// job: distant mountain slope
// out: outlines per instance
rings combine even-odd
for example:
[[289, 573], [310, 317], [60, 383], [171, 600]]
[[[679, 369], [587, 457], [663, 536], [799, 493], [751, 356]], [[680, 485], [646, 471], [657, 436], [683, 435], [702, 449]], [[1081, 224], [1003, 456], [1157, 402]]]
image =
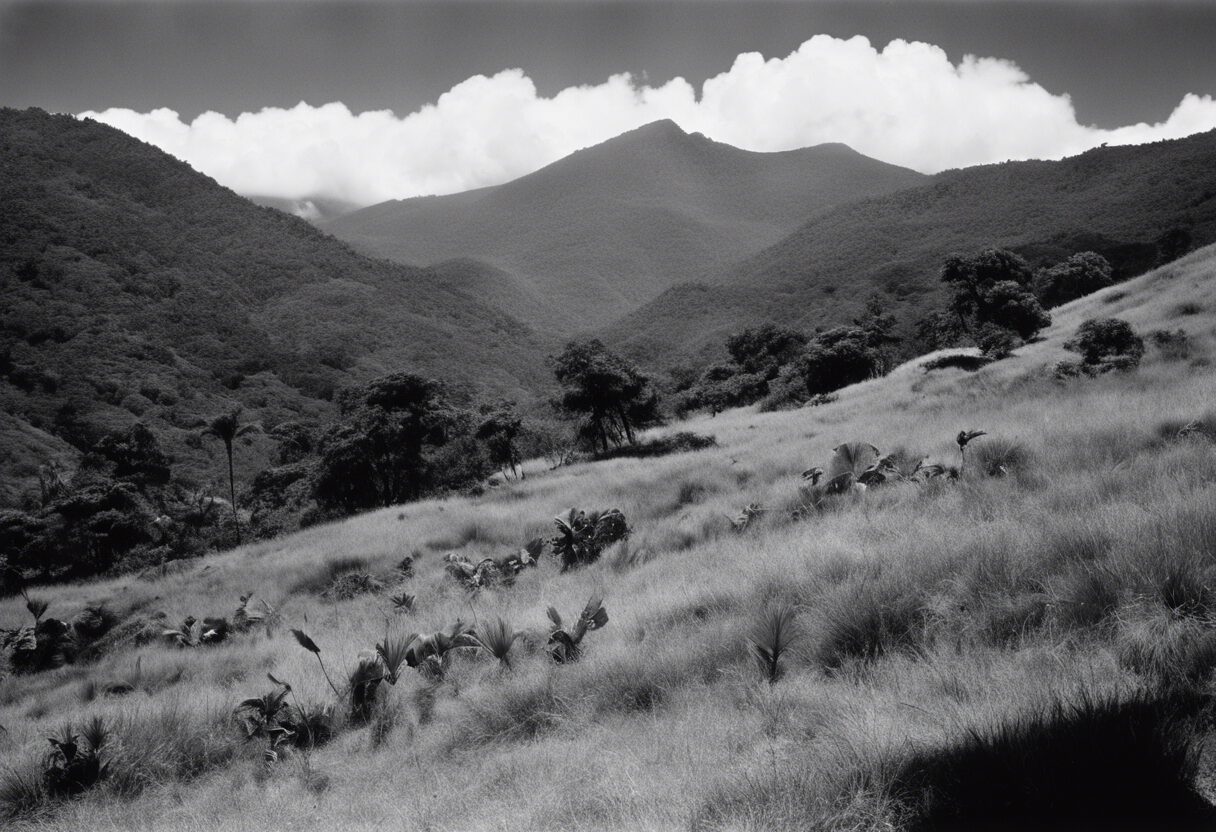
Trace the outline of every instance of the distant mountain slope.
[[1035, 261], [1051, 262], [1089, 248], [1105, 254], [1127, 277], [1151, 266], [1157, 253], [1152, 241], [1174, 226], [1189, 229], [1197, 246], [1216, 240], [1216, 131], [1183, 139], [1138, 146], [1099, 148], [1062, 161], [1006, 163], [945, 172], [921, 187], [844, 205], [818, 214], [781, 241], [696, 283], [678, 286], [604, 330], [605, 337], [645, 361], [664, 363], [714, 352], [730, 332], [756, 321], [769, 319], [809, 328], [850, 321], [873, 292], [884, 293], [891, 307], [909, 321], [942, 301], [937, 269], [951, 252], [971, 252], [994, 245], [1014, 248]]
[[549, 382], [542, 358], [554, 346], [542, 336], [427, 270], [367, 259], [302, 220], [249, 202], [171, 157], [108, 126], [35, 111], [0, 110], [0, 410], [14, 418], [0, 421], [0, 456], [6, 476], [29, 475], [44, 450], [66, 455], [48, 436], [71, 441], [144, 418], [188, 469], [213, 470], [219, 454], [198, 440], [199, 422], [238, 401], [263, 422], [326, 414], [333, 389], [375, 374], [404, 368], [507, 395], [540, 390]]
[[671, 121], [659, 121], [573, 154], [532, 174], [502, 185], [453, 195], [386, 202], [323, 223], [323, 227], [363, 251], [403, 262], [427, 264], [458, 258], [475, 258], [493, 265], [512, 293], [534, 293], [544, 298], [548, 308], [537, 309], [539, 321], [569, 333], [606, 323], [678, 283], [700, 279], [774, 242], [807, 218], [829, 206], [916, 185], [926, 180], [924, 175], [865, 157], [843, 145], [831, 144], [780, 153], [750, 152], [684, 132]]

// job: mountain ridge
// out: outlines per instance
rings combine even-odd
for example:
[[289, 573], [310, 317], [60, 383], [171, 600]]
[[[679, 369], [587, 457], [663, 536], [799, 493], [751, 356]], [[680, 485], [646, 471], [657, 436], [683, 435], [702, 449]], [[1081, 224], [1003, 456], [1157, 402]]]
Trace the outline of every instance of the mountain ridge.
[[925, 180], [924, 175], [871, 159], [838, 143], [770, 153], [743, 150], [683, 130], [667, 119], [651, 123], [575, 153], [511, 182], [452, 195], [386, 202], [322, 223], [322, 227], [364, 252], [402, 262], [431, 264], [459, 258], [481, 259], [524, 289], [541, 294], [559, 313], [543, 316], [543, 324], [569, 335], [607, 323], [669, 286], [725, 266], [777, 239], [807, 217], [830, 206], [877, 192], [890, 192]]

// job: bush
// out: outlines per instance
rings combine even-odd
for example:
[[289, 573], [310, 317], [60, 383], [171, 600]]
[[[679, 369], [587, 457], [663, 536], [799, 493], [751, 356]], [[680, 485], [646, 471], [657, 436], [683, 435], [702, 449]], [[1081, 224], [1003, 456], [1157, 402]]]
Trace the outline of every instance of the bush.
[[814, 651], [815, 659], [826, 668], [837, 668], [850, 659], [870, 660], [892, 650], [912, 646], [923, 628], [926, 619], [925, 606], [915, 592], [892, 578], [866, 577], [842, 587], [825, 600], [820, 630], [821, 638]]
[[1002, 327], [991, 325], [987, 325], [978, 332], [976, 341], [984, 357], [992, 361], [1003, 359], [1009, 357], [1020, 342], [1017, 336], [1011, 331]]
[[968, 470], [977, 470], [989, 477], [1000, 477], [1024, 471], [1029, 467], [1033, 456], [1021, 442], [1003, 437], [989, 437], [983, 442], [975, 443], [971, 449], [968, 458], [973, 467]]
[[1066, 349], [1080, 354], [1082, 358], [1082, 370], [1094, 375], [1114, 370], [1125, 370], [1134, 368], [1138, 365], [1144, 352], [1143, 340], [1126, 321], [1116, 318], [1089, 319], [1079, 326], [1073, 338], [1063, 344]]
[[687, 431], [684, 431], [649, 440], [633, 445], [620, 446], [605, 453], [596, 454], [596, 459], [631, 458], [647, 458], [700, 450], [716, 446], [717, 442], [714, 437]]
[[974, 372], [991, 363], [994, 359], [986, 355], [973, 355], [965, 353], [956, 353], [928, 360], [921, 365], [926, 373], [935, 370], [951, 368], [955, 368], [970, 372]]
[[1164, 330], [1155, 330], [1150, 337], [1164, 359], [1172, 361], [1179, 361], [1189, 359], [1193, 352], [1193, 345], [1186, 331], [1180, 328], [1174, 331]]

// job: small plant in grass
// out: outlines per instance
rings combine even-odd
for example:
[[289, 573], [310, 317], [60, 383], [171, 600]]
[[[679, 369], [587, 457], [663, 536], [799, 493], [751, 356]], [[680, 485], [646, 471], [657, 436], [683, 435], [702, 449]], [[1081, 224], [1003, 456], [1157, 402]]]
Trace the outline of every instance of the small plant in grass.
[[16, 819], [36, 812], [47, 801], [47, 793], [40, 772], [8, 769], [0, 781], [0, 819]]
[[606, 546], [628, 537], [629, 529], [624, 514], [617, 509], [587, 512], [572, 508], [553, 520], [559, 533], [551, 541], [553, 552], [560, 560], [562, 571], [596, 561]]
[[732, 530], [737, 533], [741, 533], [745, 531], [760, 519], [767, 510], [757, 503], [750, 503], [741, 509], [740, 513], [737, 517], [729, 518]]
[[1003, 437], [993, 437], [973, 451], [972, 458], [974, 466], [982, 475], [990, 477], [1003, 477], [1026, 469], [1031, 461], [1031, 454], [1023, 443]]
[[86, 724], [79, 735], [73, 733], [70, 725], [63, 728], [59, 736], [47, 738], [53, 749], [44, 760], [43, 773], [46, 790], [50, 795], [58, 797], [77, 795], [93, 787], [109, 774], [109, 763], [103, 759], [103, 751], [110, 739], [110, 732], [101, 717], [96, 717]]
[[553, 661], [560, 664], [577, 661], [581, 654], [581, 642], [588, 632], [602, 628], [609, 621], [607, 611], [603, 606], [601, 597], [593, 595], [573, 625], [567, 628], [557, 610], [552, 606], [548, 608], [547, 614], [553, 626], [548, 640], [548, 654]]
[[970, 431], [964, 430], [959, 432], [956, 438], [956, 442], [959, 448], [961, 461], [960, 468], [960, 474], [965, 471], [966, 463], [966, 447], [973, 441], [983, 436], [987, 435], [985, 431], [979, 430], [974, 430]]
[[290, 686], [284, 685], [271, 676], [271, 680], [280, 686], [275, 689], [260, 696], [247, 699], [241, 702], [235, 710], [247, 740], [259, 737], [270, 737], [271, 731], [279, 726], [280, 717], [287, 706], [287, 697], [290, 691]]
[[361, 595], [378, 593], [384, 590], [384, 583], [367, 572], [359, 571], [350, 571], [336, 577], [330, 586], [322, 592], [322, 597], [327, 599], [336, 601], [351, 600]]
[[778, 604], [767, 609], [756, 622], [747, 638], [748, 648], [756, 660], [764, 677], [769, 684], [775, 684], [784, 672], [782, 660], [790, 650], [797, 637], [796, 620], [796, 610], [792, 605]]
[[472, 630], [459, 620], [446, 631], [438, 631], [416, 638], [407, 649], [406, 658], [407, 665], [417, 669], [426, 678], [434, 682], [442, 681], [455, 650], [477, 646], [472, 637]]
[[497, 617], [478, 626], [471, 635], [479, 648], [494, 657], [506, 668], [510, 669], [510, 651], [519, 634], [514, 631], [510, 624], [501, 617]]
[[327, 682], [335, 694], [341, 699], [341, 695], [329, 675], [323, 661], [320, 648], [309, 636], [298, 629], [292, 629], [291, 633], [299, 645], [315, 655], [320, 665]]
[[384, 641], [376, 645], [376, 653], [383, 668], [385, 680], [392, 685], [396, 685], [402, 667], [407, 665], [411, 647], [418, 638], [417, 634], [411, 633], [407, 635], [391, 638], [387, 636]]
[[25, 602], [26, 610], [33, 616], [35, 626], [37, 626], [49, 607], [49, 602], [43, 599], [31, 597], [23, 586], [20, 591], [21, 596]]
[[372, 716], [381, 682], [385, 680], [385, 669], [378, 656], [361, 655], [349, 678], [350, 718], [353, 723], [360, 724], [366, 723]]
[[408, 614], [413, 612], [416, 599], [414, 595], [403, 592], [389, 596], [393, 611], [400, 614]]
[[1175, 561], [1168, 564], [1157, 582], [1157, 592], [1158, 598], [1165, 608], [1176, 617], [1206, 619], [1209, 615], [1212, 604], [1211, 594], [1197, 566], [1187, 561]]

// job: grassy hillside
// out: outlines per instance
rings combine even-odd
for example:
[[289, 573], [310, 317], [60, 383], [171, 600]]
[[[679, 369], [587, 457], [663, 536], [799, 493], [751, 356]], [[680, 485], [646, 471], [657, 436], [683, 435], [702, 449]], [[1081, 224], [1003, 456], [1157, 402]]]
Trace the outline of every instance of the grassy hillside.
[[224, 411], [237, 401], [263, 423], [327, 414], [334, 389], [388, 371], [408, 369], [495, 393], [512, 394], [543, 389], [548, 380], [542, 359], [552, 348], [550, 339], [425, 270], [365, 258], [302, 220], [247, 201], [160, 151], [107, 126], [36, 111], [0, 112], [0, 379], [0, 409], [10, 417], [0, 422], [0, 465], [6, 485], [0, 500], [10, 500], [47, 454], [70, 455], [65, 441], [146, 420], [185, 469], [202, 478], [218, 470], [220, 454], [197, 441], [199, 420]]
[[[657, 460], [614, 460], [543, 471], [477, 498], [434, 501], [390, 509], [194, 562], [177, 574], [46, 589], [49, 615], [68, 618], [88, 602], [103, 602], [126, 619], [100, 660], [0, 681], [0, 748], [12, 771], [0, 787], [0, 803], [11, 808], [61, 725], [99, 716], [115, 727], [109, 780], [76, 802], [37, 807], [7, 828], [230, 830], [260, 828], [515, 830], [632, 829], [974, 829], [985, 807], [1020, 805], [1024, 829], [1072, 819], [1069, 829], [1190, 828], [1164, 817], [1196, 802], [1183, 733], [1216, 660], [1213, 536], [1216, 532], [1215, 370], [1216, 247], [1063, 307], [1041, 341], [975, 373], [908, 365], [813, 409], [766, 414], [738, 410], [678, 427], [714, 434], [719, 447]], [[429, 631], [501, 615], [522, 632], [508, 669], [482, 654], [459, 656], [437, 685], [410, 671], [382, 692], [369, 725], [346, 724], [325, 747], [263, 763], [262, 741], [242, 742], [231, 720], [238, 702], [273, 689], [265, 673], [290, 683], [301, 701], [349, 710], [344, 681], [361, 653], [392, 634]], [[562, 574], [548, 555], [513, 586], [468, 594], [443, 572], [444, 554], [499, 555], [552, 530], [550, 518], [572, 505], [623, 509], [633, 537], [593, 566]], [[957, 465], [959, 429], [982, 429], [961, 480], [877, 487], [794, 517], [801, 472], [843, 442], [864, 441]], [[1182, 328], [1189, 339], [1166, 350], [1151, 345], [1138, 371], [1060, 383], [1047, 372], [1082, 319], [1118, 313], [1142, 333]], [[206, 649], [134, 644], [133, 632], [190, 616], [225, 614], [250, 590], [274, 604], [276, 625]], [[601, 592], [611, 620], [587, 637], [581, 662], [556, 667], [542, 655], [548, 605], [568, 619]], [[763, 609], [791, 604], [797, 629], [777, 684], [764, 682], [744, 642]], [[388, 589], [342, 601], [322, 597], [334, 576], [351, 570], [383, 577]], [[289, 626], [312, 635], [342, 697], [330, 690], [315, 658], [294, 642]], [[765, 509], [745, 532], [732, 532], [728, 519], [750, 502]], [[18, 599], [0, 603], [0, 628], [29, 619]], [[417, 596], [413, 614], [394, 613], [388, 596], [402, 590]], [[393, 576], [395, 563], [414, 556], [414, 577]], [[1210, 760], [1204, 757], [1198, 787], [1210, 791]], [[1186, 438], [1178, 430], [1196, 418], [1207, 420]]]
[[434, 263], [461, 257], [483, 260], [500, 270], [498, 277], [513, 291], [544, 297], [528, 319], [569, 334], [604, 324], [675, 284], [699, 279], [777, 240], [824, 207], [920, 184], [925, 176], [862, 156], [842, 145], [826, 145], [779, 153], [753, 153], [686, 133], [669, 120], [653, 123], [572, 155], [511, 183], [454, 195], [387, 202], [325, 222], [323, 227], [363, 251], [407, 263]]
[[938, 275], [945, 256], [999, 246], [1020, 251], [1036, 265], [1054, 263], [1078, 251], [1095, 250], [1109, 258], [1124, 278], [1153, 266], [1156, 251], [1152, 241], [1169, 228], [1186, 227], [1199, 245], [1216, 241], [1216, 132], [1141, 146], [1099, 148], [1059, 162], [1020, 161], [942, 173], [923, 186], [848, 204], [820, 214], [778, 243], [692, 285], [678, 286], [604, 330], [604, 336], [642, 360], [660, 356], [669, 361], [718, 349], [729, 333], [757, 321], [772, 320], [808, 328], [838, 325], [855, 317], [870, 294], [881, 293], [890, 307], [910, 323], [943, 301]]

